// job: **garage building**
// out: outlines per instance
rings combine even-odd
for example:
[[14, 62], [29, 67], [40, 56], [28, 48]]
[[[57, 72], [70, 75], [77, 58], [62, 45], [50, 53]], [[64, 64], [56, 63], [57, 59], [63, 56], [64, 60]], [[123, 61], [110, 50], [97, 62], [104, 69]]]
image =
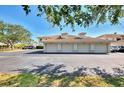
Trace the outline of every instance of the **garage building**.
[[78, 33], [80, 34], [76, 36], [74, 35], [68, 35], [68, 33], [62, 33], [61, 35], [47, 36], [41, 37], [41, 39], [44, 44], [44, 52], [47, 53], [108, 53], [109, 51], [109, 46], [110, 42], [107, 40], [100, 39], [96, 38], [92, 38], [84, 35], [86, 34], [84, 33]]

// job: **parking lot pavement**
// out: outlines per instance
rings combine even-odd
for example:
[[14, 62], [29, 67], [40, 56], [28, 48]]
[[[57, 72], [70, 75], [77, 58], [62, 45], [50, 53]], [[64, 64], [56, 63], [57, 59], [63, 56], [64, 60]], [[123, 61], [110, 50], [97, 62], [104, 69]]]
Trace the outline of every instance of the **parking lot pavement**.
[[[63, 69], [69, 72], [71, 72], [77, 69], [82, 67], [91, 68], [96, 68], [101, 69], [109, 73], [113, 73], [114, 70], [115, 72], [115, 68], [117, 73], [117, 70], [121, 71], [122, 75], [123, 74], [124, 66], [124, 53], [118, 53], [100, 54], [43, 54], [42, 50], [27, 50], [23, 51], [10, 53], [8, 52], [0, 52], [0, 72], [3, 73], [16, 73], [21, 72], [26, 70], [24, 69], [28, 69], [31, 70], [37, 67], [44, 66], [46, 65], [47, 70], [50, 70], [51, 68], [47, 65], [50, 64], [52, 65], [52, 69], [54, 68], [57, 69]], [[39, 70], [46, 70], [43, 68]]]

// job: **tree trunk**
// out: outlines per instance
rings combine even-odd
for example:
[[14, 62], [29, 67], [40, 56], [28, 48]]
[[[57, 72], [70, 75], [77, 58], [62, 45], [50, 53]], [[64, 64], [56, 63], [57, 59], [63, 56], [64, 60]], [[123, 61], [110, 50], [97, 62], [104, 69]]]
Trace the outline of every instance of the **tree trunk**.
[[14, 46], [15, 45], [11, 44], [10, 45], [11, 50], [14, 50]]
[[14, 45], [10, 39], [9, 42], [9, 46], [11, 49], [12, 51], [14, 49]]

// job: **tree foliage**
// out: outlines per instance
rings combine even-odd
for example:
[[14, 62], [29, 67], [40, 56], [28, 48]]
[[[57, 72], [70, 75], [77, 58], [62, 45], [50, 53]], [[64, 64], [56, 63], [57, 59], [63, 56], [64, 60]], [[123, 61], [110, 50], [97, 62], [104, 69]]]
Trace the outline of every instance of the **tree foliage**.
[[12, 49], [15, 43], [28, 42], [31, 40], [31, 33], [23, 27], [19, 25], [7, 24], [1, 21], [0, 24], [0, 42], [4, 43], [11, 47]]
[[[98, 24], [102, 23], [102, 24], [106, 22], [106, 21], [110, 21], [112, 25], [113, 24], [114, 25], [119, 23], [119, 19], [124, 17], [124, 6], [122, 5], [87, 5], [83, 6], [79, 5], [46, 5], [48, 6], [43, 5], [39, 5], [37, 6], [36, 6], [38, 11], [37, 16], [40, 16], [45, 15], [47, 17], [47, 21], [51, 23], [55, 26], [59, 26], [60, 28], [61, 29], [66, 26], [71, 25], [72, 29], [74, 30], [75, 25], [77, 25], [81, 27], [87, 27], [93, 24], [94, 23]], [[27, 15], [31, 12], [30, 6], [26, 5], [24, 5], [22, 6]]]

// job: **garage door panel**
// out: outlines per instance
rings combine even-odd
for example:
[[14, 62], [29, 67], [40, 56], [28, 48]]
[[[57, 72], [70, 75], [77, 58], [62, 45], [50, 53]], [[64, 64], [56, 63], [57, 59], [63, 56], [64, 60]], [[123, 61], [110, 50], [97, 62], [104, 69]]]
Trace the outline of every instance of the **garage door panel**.
[[49, 52], [57, 52], [57, 44], [47, 44], [46, 47], [46, 51]]
[[73, 52], [73, 44], [62, 44], [62, 52]]
[[91, 52], [90, 51], [90, 45], [88, 44], [78, 44], [78, 52], [87, 53]]
[[95, 48], [94, 53], [106, 53], [107, 51], [107, 46], [105, 45], [104, 45], [99, 44], [95, 45]]

